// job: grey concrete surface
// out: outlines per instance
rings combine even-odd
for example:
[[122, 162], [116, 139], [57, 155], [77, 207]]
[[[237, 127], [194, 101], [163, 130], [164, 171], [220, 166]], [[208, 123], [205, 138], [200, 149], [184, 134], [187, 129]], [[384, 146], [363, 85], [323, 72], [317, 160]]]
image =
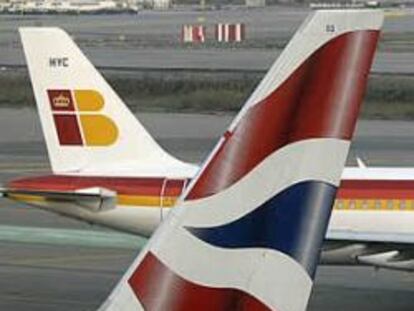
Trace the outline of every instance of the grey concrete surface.
[[[194, 162], [202, 161], [232, 119], [233, 115], [209, 115], [166, 113], [142, 113], [136, 112], [136, 116], [156, 139], [169, 151], [184, 160]], [[362, 157], [368, 165], [379, 166], [414, 166], [414, 122], [403, 121], [360, 120], [357, 125], [356, 137], [353, 142], [348, 164], [355, 165], [355, 155]], [[46, 148], [44, 144], [39, 120], [36, 111], [30, 108], [18, 109], [12, 109], [2, 108], [0, 112], [0, 160], [4, 160], [0, 165], [3, 170], [3, 174], [8, 172], [7, 168], [8, 164], [21, 166], [20, 171], [33, 165], [36, 170], [48, 168]], [[29, 155], [30, 160], [26, 160]]]
[[0, 310], [27, 311], [40, 310], [44, 311], [53, 310], [95, 310], [113, 287], [122, 273], [127, 267], [137, 252], [132, 250], [125, 251], [121, 250], [84, 248], [65, 246], [0, 243], [1, 254], [0, 259]]
[[[131, 250], [80, 248], [45, 245], [10, 244], [0, 243], [0, 310], [27, 311], [77, 310], [81, 311], [95, 310], [105, 298], [134, 257], [136, 252]], [[376, 272], [370, 268], [326, 267], [320, 267], [314, 291], [308, 311], [351, 311], [358, 310], [371, 311], [409, 311], [414, 309], [413, 294], [413, 279], [411, 274], [398, 272], [384, 271]]]
[[[250, 10], [240, 9], [200, 12], [187, 11], [169, 12], [143, 12], [137, 15], [103, 16], [0, 16], [0, 65], [24, 65], [25, 63], [19, 40], [17, 29], [22, 26], [59, 26], [69, 31], [95, 65], [101, 67], [140, 68], [161, 68], [166, 69], [181, 68], [204, 69], [261, 70], [266, 70], [274, 60], [280, 51], [276, 48], [264, 48], [268, 46], [282, 46], [291, 36], [309, 12], [307, 8], [270, 7], [272, 8]], [[217, 46], [207, 48], [197, 47], [193, 48], [183, 47], [179, 43], [181, 24], [202, 22], [211, 27], [207, 37], [213, 37], [212, 25], [217, 22], [244, 22], [247, 26], [247, 39], [251, 43], [242, 48], [225, 48]], [[412, 46], [411, 29], [414, 29], [414, 18], [411, 12], [404, 16], [386, 18], [384, 29], [385, 35], [397, 35], [399, 44], [379, 51], [373, 66], [373, 71], [377, 72], [414, 74], [414, 51], [401, 49], [402, 44], [408, 40], [407, 46]]]

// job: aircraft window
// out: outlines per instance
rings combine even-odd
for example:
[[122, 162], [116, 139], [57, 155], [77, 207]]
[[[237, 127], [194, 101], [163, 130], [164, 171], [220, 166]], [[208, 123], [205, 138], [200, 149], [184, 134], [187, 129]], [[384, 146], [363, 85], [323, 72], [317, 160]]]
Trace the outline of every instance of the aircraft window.
[[362, 203], [362, 208], [364, 209], [368, 209], [368, 203], [365, 199]]

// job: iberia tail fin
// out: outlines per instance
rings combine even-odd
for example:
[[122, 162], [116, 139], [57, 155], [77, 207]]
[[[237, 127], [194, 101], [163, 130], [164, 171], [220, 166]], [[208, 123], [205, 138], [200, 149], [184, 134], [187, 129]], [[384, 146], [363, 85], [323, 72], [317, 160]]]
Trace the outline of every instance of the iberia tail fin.
[[63, 30], [56, 28], [21, 28], [20, 33], [34, 92], [53, 172], [61, 174], [106, 175], [130, 175], [159, 176], [178, 175], [188, 176], [187, 170], [193, 170], [192, 166], [183, 163], [165, 152], [153, 139], [67, 34]]
[[305, 310], [311, 290], [322, 243], [352, 137], [383, 19], [383, 12], [375, 10], [327, 10], [314, 12], [303, 24], [225, 133], [178, 205], [162, 224], [119, 283], [102, 308], [108, 310], [262, 310], [301, 311]]

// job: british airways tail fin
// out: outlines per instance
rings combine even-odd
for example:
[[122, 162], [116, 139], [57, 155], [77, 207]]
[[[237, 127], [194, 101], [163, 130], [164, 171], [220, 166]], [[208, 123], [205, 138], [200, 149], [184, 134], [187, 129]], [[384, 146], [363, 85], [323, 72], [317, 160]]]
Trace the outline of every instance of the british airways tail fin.
[[53, 172], [61, 174], [106, 175], [141, 175], [148, 176], [189, 175], [186, 171], [192, 167], [179, 161], [168, 154], [159, 146], [80, 50], [66, 32], [57, 28], [42, 28], [21, 28], [20, 33], [44, 135]]
[[383, 19], [383, 12], [376, 10], [327, 10], [313, 12], [299, 29], [285, 50], [269, 71], [221, 139], [186, 192], [182, 199], [150, 240], [103, 306], [103, 310], [249, 310], [303, 311], [306, 307], [311, 290], [321, 246], [352, 137]]

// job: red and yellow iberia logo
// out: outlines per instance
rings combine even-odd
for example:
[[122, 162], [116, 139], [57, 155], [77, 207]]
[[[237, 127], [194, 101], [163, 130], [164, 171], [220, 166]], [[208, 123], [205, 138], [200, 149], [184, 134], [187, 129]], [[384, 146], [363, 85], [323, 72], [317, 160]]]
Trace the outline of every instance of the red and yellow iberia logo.
[[103, 114], [98, 113], [104, 106], [104, 99], [100, 93], [94, 90], [47, 90], [59, 141], [61, 145], [72, 146], [107, 146], [112, 144], [117, 140], [118, 134], [118, 128], [112, 120]]

